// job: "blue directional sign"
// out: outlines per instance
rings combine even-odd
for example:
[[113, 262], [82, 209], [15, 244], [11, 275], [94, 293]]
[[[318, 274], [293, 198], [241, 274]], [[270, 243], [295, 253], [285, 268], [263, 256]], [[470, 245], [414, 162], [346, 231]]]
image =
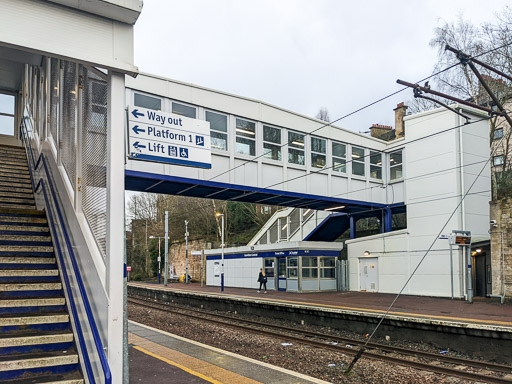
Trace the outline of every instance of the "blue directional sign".
[[211, 168], [211, 151], [209, 122], [190, 118], [175, 114], [152, 110], [140, 107], [128, 106], [128, 113], [129, 157], [133, 159], [205, 168]]

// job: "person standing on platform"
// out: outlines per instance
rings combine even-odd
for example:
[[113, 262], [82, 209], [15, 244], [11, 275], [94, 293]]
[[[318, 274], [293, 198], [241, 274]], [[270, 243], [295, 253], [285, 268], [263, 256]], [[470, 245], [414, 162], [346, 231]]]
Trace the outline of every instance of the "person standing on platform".
[[260, 293], [263, 284], [264, 289], [264, 293], [267, 293], [267, 289], [266, 285], [267, 281], [267, 276], [266, 278], [265, 272], [263, 268], [260, 268], [259, 276], [257, 281], [260, 283], [259, 290], [256, 292]]

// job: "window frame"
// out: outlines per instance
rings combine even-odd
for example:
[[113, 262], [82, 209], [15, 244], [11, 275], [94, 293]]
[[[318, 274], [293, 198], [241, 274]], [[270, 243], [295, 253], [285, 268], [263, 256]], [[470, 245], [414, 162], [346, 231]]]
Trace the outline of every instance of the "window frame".
[[[283, 129], [270, 125], [266, 124], [262, 124], [262, 138], [263, 156], [265, 159], [282, 162], [282, 135]], [[265, 133], [266, 129], [277, 130], [279, 133], [279, 142], [275, 142], [271, 141], [265, 139]], [[267, 152], [267, 148], [265, 148], [265, 145], [276, 148], [270, 150], [270, 152]], [[275, 150], [277, 150], [278, 157], [276, 160], [272, 155], [274, 154], [274, 150]]]
[[[252, 157], [257, 155], [257, 122], [252, 120], [247, 119], [242, 117], [235, 116], [235, 155], [250, 156]], [[254, 150], [254, 153], [249, 153], [239, 152], [238, 148], [238, 144], [245, 144], [238, 141], [239, 138], [242, 142], [244, 140], [248, 141], [252, 141]], [[238, 128], [238, 120], [247, 122], [254, 125], [254, 133], [251, 138], [250, 130], [247, 130], [246, 127], [242, 128], [242, 127]], [[240, 131], [246, 131], [245, 135], [244, 137], [244, 132]], [[249, 147], [251, 149], [250, 144]]]
[[[377, 180], [383, 180], [383, 173], [382, 169], [383, 161], [383, 153], [379, 151], [377, 151], [370, 149], [370, 178]], [[380, 170], [380, 177], [376, 177], [372, 176], [372, 172], [375, 168], [376, 169], [378, 173]], [[375, 163], [373, 163], [373, 159], [377, 156], [380, 156], [380, 164], [379, 166], [378, 161]]]
[[[347, 144], [339, 142], [333, 141], [331, 143], [331, 152], [332, 170], [333, 172], [345, 174], [347, 173], [347, 159], [346, 161], [347, 153]], [[335, 155], [335, 153], [334, 149], [335, 145], [339, 145], [344, 147], [345, 156], [343, 157], [338, 156], [340, 155]], [[336, 169], [336, 165], [335, 167], [336, 162], [344, 163]]]
[[[292, 280], [297, 280], [299, 275], [298, 273], [299, 269], [298, 256], [292, 256], [290, 257], [286, 257], [286, 278]], [[295, 275], [290, 277], [290, 273], [293, 269], [295, 271]], [[290, 262], [293, 260], [297, 261], [295, 265], [290, 265]]]
[[[198, 117], [198, 107], [193, 105], [182, 102], [183, 101], [173, 100], [171, 98], [170, 103], [170, 109], [171, 113], [179, 115], [185, 117], [195, 119], [199, 118]], [[193, 117], [188, 116], [174, 111], [174, 104], [184, 106], [195, 110], [195, 116]]]
[[[504, 154], [500, 155], [493, 156], [493, 166], [497, 167], [502, 166], [503, 166], [504, 162]], [[496, 164], [496, 163], [498, 159], [501, 159], [501, 162], [498, 164]]]
[[[318, 261], [319, 275], [320, 279], [336, 279], [336, 257], [334, 256], [320, 256]], [[327, 277], [323, 276], [323, 271], [328, 270], [328, 269], [332, 270], [334, 273], [333, 272], [333, 277]], [[323, 265], [323, 261], [329, 259], [327, 260], [332, 260], [334, 261], [334, 265], [330, 266], [325, 266]]]
[[[351, 174], [352, 176], [361, 177], [363, 178], [366, 177], [366, 151], [364, 147], [361, 147], [352, 145], [351, 148], [351, 157], [352, 167]], [[354, 169], [354, 165], [356, 164], [360, 165], [361, 163], [363, 166], [363, 175], [355, 173]], [[357, 158], [354, 158], [354, 149], [361, 149], [363, 153], [361, 157]]]
[[[216, 111], [205, 109], [204, 112], [204, 120], [211, 123], [207, 118], [207, 113], [215, 114], [226, 118], [226, 131], [222, 131], [212, 128], [210, 123], [210, 145], [212, 150], [226, 152], [229, 150], [229, 133], [230, 115]], [[214, 139], [218, 139], [211, 133], [213, 132], [218, 135], [225, 136], [225, 149], [214, 147]]]
[[[134, 106], [144, 108], [153, 110], [158, 111], [163, 111], [164, 109], [164, 105], [165, 99], [151, 94], [143, 93], [145, 92], [135, 91], [134, 89], [133, 94], [133, 104]], [[152, 98], [160, 101], [160, 109], [149, 108], [144, 106], [137, 105], [135, 101], [135, 96], [136, 94], [146, 97]]]
[[12, 118], [12, 135], [11, 133], [7, 134], [3, 133], [0, 133], [0, 136], [12, 137], [16, 137], [16, 123], [17, 125], [16, 118], [16, 112], [18, 104], [17, 96], [16, 94], [11, 92], [1, 91], [0, 94], [11, 97], [14, 99], [13, 108], [13, 112], [12, 114], [5, 112], [0, 111], [0, 116], [8, 118]]
[[[304, 167], [306, 164], [306, 134], [290, 130], [287, 130], [287, 140], [288, 138], [287, 145], [288, 149], [287, 158], [287, 164], [292, 164], [295, 166], [300, 166]], [[296, 158], [300, 158], [300, 152], [302, 152], [303, 163], [290, 161], [290, 155], [291, 151], [296, 152], [299, 156]], [[293, 144], [294, 140], [290, 139], [290, 134], [295, 135], [302, 136], [302, 146], [298, 144]]]
[[[503, 136], [503, 128], [498, 128], [494, 130], [493, 135], [493, 140], [497, 140], [502, 138]], [[500, 132], [499, 136], [495, 133]]]
[[[397, 150], [389, 153], [389, 162], [388, 160], [389, 168], [389, 177], [390, 181], [398, 181], [403, 179], [403, 148], [401, 148]], [[397, 153], [400, 152], [401, 159], [400, 163], [393, 164], [391, 163], [392, 157], [392, 155]], [[397, 177], [393, 178], [392, 175], [392, 169], [394, 168], [398, 168], [399, 166], [401, 170], [401, 174], [400, 177]]]
[[[301, 272], [301, 278], [304, 280], [318, 280], [319, 272], [319, 263], [318, 256], [302, 256], [301, 259], [302, 263]], [[304, 266], [304, 263], [305, 259], [309, 259], [314, 260], [313, 265], [314, 266]], [[309, 276], [304, 276], [304, 271], [306, 270], [310, 271], [309, 272]], [[312, 276], [312, 275], [316, 275], [317, 276]]]
[[[327, 165], [327, 139], [318, 137], [311, 136], [310, 141], [310, 158], [311, 164], [310, 162], [311, 167], [319, 169], [324, 169]], [[324, 152], [320, 152], [313, 149], [313, 144], [316, 140], [317, 141], [323, 142]], [[323, 157], [324, 163], [322, 167], [315, 165], [314, 161], [314, 157], [319, 157], [319, 158]]]

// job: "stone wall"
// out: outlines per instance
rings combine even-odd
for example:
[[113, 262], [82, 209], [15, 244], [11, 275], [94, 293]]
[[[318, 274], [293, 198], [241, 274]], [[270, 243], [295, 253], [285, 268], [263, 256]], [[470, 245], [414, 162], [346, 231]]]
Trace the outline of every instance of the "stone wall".
[[[502, 265], [504, 264], [505, 286], [505, 296], [511, 298], [512, 296], [512, 219], [511, 215], [512, 209], [512, 198], [507, 198], [490, 202], [490, 220], [496, 220], [497, 227], [491, 228], [491, 257], [492, 279], [492, 293], [498, 295], [503, 294], [503, 270]], [[501, 232], [503, 230], [503, 249], [504, 263], [502, 257]]]
[[[200, 281], [201, 273], [201, 256], [192, 256], [191, 251], [202, 251], [205, 249], [211, 249], [212, 247], [211, 243], [207, 243], [199, 240], [188, 241], [188, 262], [189, 274], [193, 281]], [[178, 276], [184, 274], [186, 270], [186, 243], [184, 242], [170, 244], [168, 260], [169, 267], [174, 266], [175, 272]], [[203, 269], [203, 281], [204, 281], [206, 275]], [[206, 266], [206, 260], [204, 260], [203, 268]]]

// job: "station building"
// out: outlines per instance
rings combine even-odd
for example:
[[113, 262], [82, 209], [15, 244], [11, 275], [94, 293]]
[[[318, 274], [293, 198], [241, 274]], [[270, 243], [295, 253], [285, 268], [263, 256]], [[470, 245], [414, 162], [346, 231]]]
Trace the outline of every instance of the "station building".
[[[122, 382], [127, 367], [126, 307], [126, 280], [124, 195], [127, 190], [283, 206], [247, 246], [258, 254], [240, 262], [247, 248], [228, 250], [226, 278], [230, 286], [255, 286], [258, 268], [274, 268], [274, 276], [286, 275], [286, 289], [302, 291], [332, 288], [332, 260], [343, 247], [333, 242], [348, 229], [352, 239], [346, 243], [350, 290], [398, 292], [412, 272], [417, 270], [403, 293], [450, 297], [452, 282], [455, 297], [465, 296], [465, 256], [460, 248], [454, 249], [451, 265], [447, 241], [438, 237], [454, 230], [471, 231], [474, 241], [488, 239], [490, 189], [488, 120], [478, 112], [463, 106], [453, 106], [472, 118], [466, 126], [456, 114], [440, 108], [405, 118], [405, 136], [389, 142], [344, 129], [256, 100], [140, 72], [133, 61], [133, 27], [142, 9], [142, 0], [42, 1], [3, 0], [0, 16], [0, 144], [16, 147], [16, 161], [20, 161], [20, 153], [26, 154], [28, 175], [4, 175], [2, 183], [12, 193], [12, 178], [24, 178], [25, 189], [36, 192], [33, 205], [15, 208], [45, 211], [53, 246], [50, 252], [62, 287], [57, 300], [69, 315], [78, 354], [72, 365], [79, 365], [86, 382]], [[357, 222], [370, 216], [379, 220], [381, 234], [358, 238]], [[166, 137], [149, 137], [150, 113], [166, 119]], [[207, 283], [216, 284], [218, 250], [211, 254]], [[406, 228], [395, 226], [394, 217], [406, 214]], [[229, 280], [240, 268], [245, 271], [239, 280]], [[4, 248], [0, 257], [14, 257]], [[149, 148], [156, 149], [158, 159], [149, 154]], [[51, 363], [55, 370], [64, 369], [60, 363]], [[169, 127], [169, 118], [180, 127]], [[42, 359], [43, 367], [49, 367], [51, 362]], [[13, 154], [8, 147], [0, 155]], [[3, 201], [0, 209], [14, 202]], [[273, 288], [281, 288], [280, 280]]]

